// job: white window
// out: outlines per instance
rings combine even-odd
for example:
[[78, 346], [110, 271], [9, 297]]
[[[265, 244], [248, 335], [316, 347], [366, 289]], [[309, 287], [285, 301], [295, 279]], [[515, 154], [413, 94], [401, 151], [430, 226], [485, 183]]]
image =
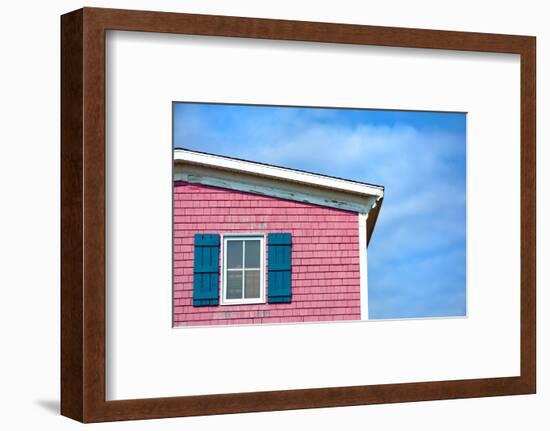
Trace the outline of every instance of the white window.
[[262, 235], [223, 235], [223, 244], [222, 304], [240, 304], [261, 303], [265, 302], [265, 288], [264, 290], [265, 266], [264, 252], [265, 248], [265, 237]]

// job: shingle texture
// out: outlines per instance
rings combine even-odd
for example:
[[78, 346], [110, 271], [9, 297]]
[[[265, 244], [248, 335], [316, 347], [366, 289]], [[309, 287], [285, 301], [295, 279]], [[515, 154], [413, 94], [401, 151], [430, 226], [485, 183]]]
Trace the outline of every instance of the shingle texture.
[[[193, 326], [351, 320], [360, 320], [360, 288], [358, 215], [352, 212], [213, 187], [176, 181], [174, 187], [174, 326]], [[292, 303], [277, 304], [222, 305], [201, 307], [192, 307], [193, 285], [193, 239], [195, 233], [250, 233], [288, 232], [292, 233]]]

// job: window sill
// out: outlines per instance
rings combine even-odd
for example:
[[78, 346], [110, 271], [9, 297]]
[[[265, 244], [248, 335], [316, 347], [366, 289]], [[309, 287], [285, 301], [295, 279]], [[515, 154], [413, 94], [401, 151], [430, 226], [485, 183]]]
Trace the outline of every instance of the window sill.
[[220, 306], [242, 305], [265, 304], [266, 303], [265, 299], [252, 299], [248, 300], [235, 300], [223, 301], [225, 300], [220, 301]]

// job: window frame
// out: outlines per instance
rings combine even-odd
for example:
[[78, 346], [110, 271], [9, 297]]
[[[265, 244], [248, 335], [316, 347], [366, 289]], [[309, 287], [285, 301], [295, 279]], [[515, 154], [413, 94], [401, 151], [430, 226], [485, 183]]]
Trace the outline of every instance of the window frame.
[[[235, 305], [258, 304], [262, 304], [266, 303], [265, 281], [266, 273], [266, 237], [265, 233], [232, 233], [230, 234], [221, 234], [222, 246], [221, 254], [222, 264], [221, 285], [220, 305]], [[260, 240], [260, 298], [249, 298], [227, 299], [227, 243], [232, 240], [235, 241]], [[243, 278], [243, 290], [244, 288], [244, 276]], [[247, 269], [243, 268], [243, 272]]]

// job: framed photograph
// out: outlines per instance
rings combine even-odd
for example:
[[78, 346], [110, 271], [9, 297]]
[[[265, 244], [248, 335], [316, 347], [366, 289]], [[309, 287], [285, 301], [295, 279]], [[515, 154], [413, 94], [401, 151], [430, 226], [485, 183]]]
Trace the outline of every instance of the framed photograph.
[[536, 266], [535, 37], [155, 12], [84, 8], [61, 17], [61, 149], [61, 414], [83, 422], [93, 422], [536, 393]]

